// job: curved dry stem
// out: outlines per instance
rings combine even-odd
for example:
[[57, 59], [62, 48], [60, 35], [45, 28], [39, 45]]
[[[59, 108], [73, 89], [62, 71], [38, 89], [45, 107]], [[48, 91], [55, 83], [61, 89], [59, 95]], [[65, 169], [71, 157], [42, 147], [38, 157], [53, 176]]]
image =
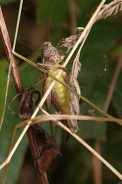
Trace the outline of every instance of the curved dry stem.
[[59, 126], [70, 134], [79, 142], [83, 145], [94, 155], [102, 162], [113, 172], [116, 176], [122, 180], [122, 176], [121, 173], [120, 173], [110, 164], [100, 155], [90, 146], [81, 138], [77, 135], [72, 133], [67, 127], [60, 122], [58, 122], [55, 124]]
[[[93, 121], [100, 122], [105, 121], [114, 122], [113, 118], [109, 118], [95, 117], [83, 115], [74, 115], [58, 114], [59, 115], [53, 114], [49, 114], [45, 112], [47, 111], [45, 111], [42, 109], [41, 109], [43, 113], [48, 114], [46, 115], [40, 115], [35, 117], [35, 118], [28, 120], [26, 120], [20, 123], [19, 126], [20, 127], [27, 125], [28, 125], [28, 121], [31, 121], [31, 124], [42, 123], [40, 122], [49, 121], [57, 121], [62, 120], [73, 119], [80, 120]], [[121, 127], [122, 125], [122, 120], [120, 120], [121, 122]]]

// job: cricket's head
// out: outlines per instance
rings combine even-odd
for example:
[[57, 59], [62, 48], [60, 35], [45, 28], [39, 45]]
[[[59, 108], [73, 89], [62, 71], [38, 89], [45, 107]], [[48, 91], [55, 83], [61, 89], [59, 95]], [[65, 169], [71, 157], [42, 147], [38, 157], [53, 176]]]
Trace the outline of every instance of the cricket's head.
[[61, 57], [60, 53], [59, 52], [56, 47], [55, 47], [50, 43], [52, 42], [45, 42], [43, 45], [42, 49], [43, 57], [46, 63], [47, 62], [50, 63], [48, 62], [55, 63], [59, 63], [59, 61]]

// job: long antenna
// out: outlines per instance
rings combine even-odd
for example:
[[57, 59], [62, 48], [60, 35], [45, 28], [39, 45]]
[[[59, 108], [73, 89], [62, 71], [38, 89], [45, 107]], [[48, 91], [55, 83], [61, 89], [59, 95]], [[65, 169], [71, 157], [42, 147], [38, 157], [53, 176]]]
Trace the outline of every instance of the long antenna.
[[[50, 35], [49, 26], [52, 14], [56, 1], [57, 0], [54, 0], [54, 1], [51, 11], [48, 21], [48, 29], [47, 27], [48, 31], [48, 40], [50, 43]], [[30, 58], [42, 48], [42, 46], [38, 48], [34, 53], [29, 56], [29, 58]]]
[[48, 39], [50, 42], [50, 35], [49, 26], [52, 14], [56, 1], [57, 0], [54, 0], [54, 1], [51, 11], [48, 22]]

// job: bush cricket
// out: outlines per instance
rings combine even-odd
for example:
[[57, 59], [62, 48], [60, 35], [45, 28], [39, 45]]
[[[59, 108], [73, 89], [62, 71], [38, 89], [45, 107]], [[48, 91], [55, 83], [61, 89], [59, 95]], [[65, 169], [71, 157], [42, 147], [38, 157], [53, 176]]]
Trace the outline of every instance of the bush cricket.
[[[62, 62], [63, 56], [58, 52], [57, 51], [55, 47], [54, 47], [48, 42], [49, 43], [45, 43], [43, 47], [43, 49], [46, 45], [48, 49], [46, 51], [51, 48], [51, 49], [54, 48], [54, 52], [51, 53], [53, 53], [55, 58], [52, 61], [48, 58], [47, 60], [45, 56], [44, 57], [44, 63], [42, 63], [46, 65], [42, 67], [46, 67], [48, 74], [48, 69], [50, 74], [52, 71], [52, 74], [56, 73], [56, 75], [61, 68], [59, 65], [60, 62]], [[60, 84], [55, 84], [54, 87], [48, 96], [52, 95], [52, 99], [48, 99], [46, 102], [49, 112], [50, 110], [50, 105], [51, 101], [56, 109], [59, 113], [61, 112], [63, 113], [65, 108], [64, 107], [62, 101], [63, 98], [61, 98], [58, 92], [60, 90], [59, 85]], [[71, 77], [67, 77], [67, 74], [63, 71], [60, 77], [60, 80], [70, 85], [72, 85], [73, 84], [69, 81]], [[70, 128], [71, 128], [72, 132], [77, 132], [78, 128], [77, 125], [78, 124], [71, 121], [71, 122], [68, 121], [67, 123]], [[50, 83], [52, 79], [48, 76], [47, 77], [45, 80], [45, 84], [43, 90], [43, 94], [45, 93], [46, 89], [45, 89], [48, 85], [48, 83]], [[65, 112], [72, 112], [72, 114], [77, 114], [74, 109], [73, 105], [68, 104], [70, 105], [69, 106], [68, 111]], [[75, 91], [79, 91], [79, 88], [77, 84], [76, 80], [73, 81], [75, 81], [73, 85], [74, 86], [73, 88], [77, 90]], [[69, 92], [67, 93], [64, 92], [68, 98], [66, 99], [70, 99], [67, 101], [70, 102], [70, 100], [71, 96]], [[58, 101], [56, 98], [56, 106], [55, 104], [55, 100], [53, 99], [58, 93]], [[64, 87], [60, 89], [64, 91], [65, 91]], [[79, 102], [79, 99], [76, 101]], [[51, 67], [50, 65], [52, 65], [52, 69]], [[56, 52], [57, 54], [57, 55], [55, 54]], [[51, 46], [50, 48], [48, 47]], [[67, 110], [67, 108], [65, 109]], [[43, 54], [44, 56], [44, 53]], [[63, 67], [62, 68], [63, 70]], [[35, 84], [36, 86], [36, 83]]]
[[[46, 107], [48, 112], [51, 113], [51, 101], [53, 105], [58, 112], [58, 113], [65, 114], [80, 114], [79, 103], [79, 98], [75, 96], [71, 96], [71, 92], [63, 85], [60, 83], [56, 81], [54, 86], [47, 98], [45, 102]], [[57, 48], [52, 45], [51, 42], [45, 42], [43, 45], [42, 49], [43, 57], [43, 67], [47, 67], [47, 71], [51, 74], [55, 76], [56, 76], [60, 69], [59, 68], [61, 67], [60, 62], [61, 64], [64, 57], [64, 56], [62, 53], [57, 50]], [[76, 120], [67, 120], [67, 125], [71, 130], [74, 134], [75, 133], [78, 131], [77, 122]], [[70, 77], [73, 75], [68, 75], [64, 70], [59, 78], [60, 81], [67, 84], [72, 87], [70, 83]], [[47, 77], [46, 77], [42, 91], [43, 91], [43, 96], [50, 85], [53, 79], [49, 76]], [[35, 85], [39, 83], [39, 79], [38, 81], [32, 86], [37, 86]], [[79, 85], [77, 85], [79, 90], [78, 92], [80, 92], [80, 88]]]

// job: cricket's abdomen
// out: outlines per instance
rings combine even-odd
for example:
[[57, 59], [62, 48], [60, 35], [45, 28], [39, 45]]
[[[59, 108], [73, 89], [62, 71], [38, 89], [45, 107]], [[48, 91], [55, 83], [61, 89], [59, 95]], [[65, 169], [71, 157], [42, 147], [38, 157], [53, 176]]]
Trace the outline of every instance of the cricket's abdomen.
[[[60, 83], [56, 81], [54, 86], [51, 92], [51, 100], [53, 105], [57, 111], [62, 113], [63, 114], [70, 114], [69, 105], [69, 94], [68, 90], [65, 86]], [[62, 72], [62, 73], [59, 78], [60, 81], [64, 83], [66, 83], [64, 79], [67, 78], [68, 78], [68, 76], [66, 72]], [[45, 82], [49, 83], [50, 82], [52, 81], [51, 77], [48, 77]], [[54, 75], [58, 73], [57, 69], [56, 71], [53, 71], [50, 73]]]
[[[69, 110], [69, 95], [68, 90], [65, 86], [60, 83], [56, 81], [55, 85], [52, 91], [52, 95], [50, 96], [54, 96], [55, 94], [55, 92], [58, 98], [56, 101], [58, 102], [55, 104], [55, 99], [52, 98], [52, 102], [55, 108], [56, 108], [56, 104], [58, 104], [59, 102], [60, 106], [59, 104], [60, 108], [59, 107], [58, 112], [62, 111], [60, 112], [64, 114], [68, 114], [70, 113]], [[64, 83], [65, 83], [64, 79], [65, 75], [67, 75], [64, 71], [61, 76], [59, 78], [60, 81]]]

